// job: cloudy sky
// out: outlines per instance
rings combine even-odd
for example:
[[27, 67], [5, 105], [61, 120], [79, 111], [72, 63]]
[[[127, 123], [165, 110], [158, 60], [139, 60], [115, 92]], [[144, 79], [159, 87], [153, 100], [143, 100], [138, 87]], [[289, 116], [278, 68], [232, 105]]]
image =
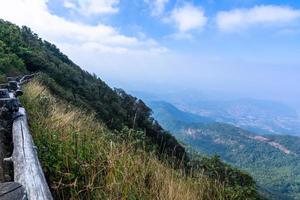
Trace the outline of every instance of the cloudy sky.
[[19, 25], [27, 25], [41, 37], [55, 44], [74, 61], [85, 69], [98, 75], [111, 85], [125, 88], [129, 90], [141, 89], [166, 88], [208, 90], [242, 94], [249, 97], [273, 99], [297, 103], [300, 96], [299, 82], [300, 74], [300, 1], [296, 0], [171, 0], [0, 0], [0, 18], [10, 21]]

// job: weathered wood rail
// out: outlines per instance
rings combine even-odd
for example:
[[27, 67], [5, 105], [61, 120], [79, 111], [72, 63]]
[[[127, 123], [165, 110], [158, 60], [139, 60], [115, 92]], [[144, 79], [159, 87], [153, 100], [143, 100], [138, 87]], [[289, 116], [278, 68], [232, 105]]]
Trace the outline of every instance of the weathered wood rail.
[[[13, 162], [14, 181], [24, 187], [24, 193], [20, 199], [20, 190], [11, 190], [14, 191], [18, 191], [18, 195], [14, 199], [43, 200], [51, 200], [53, 199], [43, 172], [37, 155], [37, 149], [34, 144], [32, 137], [29, 130], [27, 115], [25, 109], [21, 107], [18, 98], [18, 96], [22, 95], [22, 91], [21, 91], [19, 86], [29, 81], [33, 77], [32, 75], [28, 75], [18, 79], [9, 78], [8, 90], [9, 92], [9, 98], [0, 98], [0, 103], [2, 100], [2, 106], [8, 107], [8, 110], [11, 109], [13, 120], [12, 130], [13, 146], [13, 152], [11, 157], [5, 159], [5, 162]], [[0, 88], [6, 87], [1, 85]], [[1, 192], [0, 194], [0, 200], [1, 200]]]

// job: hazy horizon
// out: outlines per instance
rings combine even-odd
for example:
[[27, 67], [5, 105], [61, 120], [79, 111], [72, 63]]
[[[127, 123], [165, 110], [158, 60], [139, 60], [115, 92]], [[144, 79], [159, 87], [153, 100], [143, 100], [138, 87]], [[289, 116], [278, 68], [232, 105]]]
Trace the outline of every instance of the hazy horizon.
[[[116, 79], [113, 77], [106, 77], [98, 73], [99, 77], [103, 79], [112, 87], [121, 88], [130, 93], [135, 94], [135, 92], [142, 92], [155, 95], [167, 93], [177, 94], [180, 98], [188, 93], [198, 95], [196, 96], [202, 95], [204, 99], [216, 100], [223, 101], [227, 100], [250, 99], [274, 101], [286, 104], [300, 111], [299, 93], [296, 89], [296, 79], [298, 75], [295, 74], [294, 80], [287, 75], [278, 76], [277, 79], [262, 80], [265, 82], [269, 81], [269, 85], [260, 82], [261, 79], [245, 80], [241, 81], [229, 80], [223, 84], [220, 80], [223, 80], [229, 77], [219, 77], [217, 82], [206, 81], [201, 80], [193, 82], [190, 80], [186, 80], [174, 77], [163, 76], [160, 78], [169, 81], [157, 81], [148, 77], [148, 80], [120, 79]], [[279, 80], [279, 78], [289, 80], [284, 83]], [[272, 84], [272, 80], [276, 81], [276, 83]], [[161, 95], [161, 99], [164, 99], [164, 95]]]
[[300, 2], [277, 0], [252, 1], [222, 0], [217, 2], [213, 0], [198, 1], [186, 0], [104, 0], [100, 1], [90, 0], [12, 0], [0, 2], [0, 18], [13, 22], [20, 26], [24, 25], [28, 26], [41, 37], [55, 44], [76, 63], [86, 70], [97, 75], [113, 87], [121, 87], [128, 91], [141, 90], [150, 92], [155, 90], [170, 91], [186, 90], [198, 92], [204, 91], [224, 95], [249, 98], [273, 100], [286, 103], [295, 107], [300, 111], [300, 89], [298, 89], [300, 74]]

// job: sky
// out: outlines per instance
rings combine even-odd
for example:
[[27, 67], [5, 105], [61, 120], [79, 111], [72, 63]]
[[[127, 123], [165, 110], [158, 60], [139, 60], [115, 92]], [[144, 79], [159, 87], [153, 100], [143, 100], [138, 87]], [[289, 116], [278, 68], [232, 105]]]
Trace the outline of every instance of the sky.
[[300, 1], [294, 0], [167, 0], [0, 0], [0, 18], [10, 21], [20, 26], [24, 25], [28, 26], [42, 38], [55, 44], [76, 63], [86, 70], [97, 75], [112, 86], [125, 88], [127, 90], [142, 90], [146, 91], [163, 90], [188, 90], [197, 92], [204, 90], [254, 98], [275, 100], [289, 103], [300, 108], [300, 91], [299, 87], [300, 73]]

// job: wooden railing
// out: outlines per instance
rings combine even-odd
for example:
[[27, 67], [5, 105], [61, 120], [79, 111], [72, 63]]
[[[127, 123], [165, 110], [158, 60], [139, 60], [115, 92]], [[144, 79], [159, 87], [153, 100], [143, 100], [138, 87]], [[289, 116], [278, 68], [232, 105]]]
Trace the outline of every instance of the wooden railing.
[[[28, 75], [18, 79], [12, 80], [13, 78], [7, 79], [11, 81], [8, 84], [9, 98], [0, 98], [0, 102], [3, 101], [2, 106], [7, 106], [11, 110], [13, 117], [12, 133], [13, 143], [13, 152], [11, 157], [5, 159], [5, 162], [13, 162], [14, 179], [14, 183], [15, 182], [23, 186], [25, 193], [21, 199], [36, 200], [53, 200], [52, 196], [48, 186], [37, 155], [37, 149], [34, 144], [32, 137], [29, 130], [27, 115], [25, 110], [23, 107], [19, 107], [20, 105], [18, 98], [22, 93], [19, 86], [29, 81], [33, 77], [32, 75]], [[3, 84], [1, 87], [4, 88]]]

